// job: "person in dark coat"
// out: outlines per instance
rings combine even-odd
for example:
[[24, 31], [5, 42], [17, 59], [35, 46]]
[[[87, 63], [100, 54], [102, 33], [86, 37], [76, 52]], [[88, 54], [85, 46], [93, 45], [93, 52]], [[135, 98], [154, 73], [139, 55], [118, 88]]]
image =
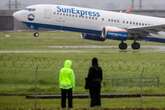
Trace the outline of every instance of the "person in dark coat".
[[101, 106], [101, 94], [100, 96], [101, 88], [101, 84], [103, 77], [102, 72], [102, 68], [98, 65], [98, 61], [97, 58], [93, 58], [92, 61], [92, 66], [89, 68], [87, 80], [88, 80], [88, 87], [90, 95], [91, 101], [90, 106], [93, 107], [97, 106]]

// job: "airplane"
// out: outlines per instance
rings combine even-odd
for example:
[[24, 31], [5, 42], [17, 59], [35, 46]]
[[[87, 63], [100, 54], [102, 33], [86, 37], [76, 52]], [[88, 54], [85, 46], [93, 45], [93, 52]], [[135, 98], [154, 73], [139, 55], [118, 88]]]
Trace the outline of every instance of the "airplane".
[[104, 41], [108, 39], [113, 40], [118, 40], [122, 42], [119, 45], [119, 49], [123, 50], [127, 49], [128, 45], [124, 42], [127, 40], [133, 40], [133, 43], [131, 45], [132, 49], [140, 49], [140, 44], [141, 43], [137, 42], [142, 40], [156, 42], [165, 43], [165, 38], [151, 36], [154, 34], [159, 35], [160, 30], [161, 31], [165, 31], [165, 18], [154, 17], [148, 16], [139, 15], [128, 13], [109, 11], [102, 10], [96, 9], [85, 8], [72, 6], [61, 5], [47, 4], [39, 4], [37, 5], [33, 5], [29, 6], [22, 10], [18, 11], [13, 14], [14, 18], [26, 25], [29, 28], [35, 30], [34, 34], [34, 38], [39, 36], [39, 32], [38, 31], [42, 29], [58, 30], [69, 31], [78, 32], [82, 33], [81, 38], [89, 40]]

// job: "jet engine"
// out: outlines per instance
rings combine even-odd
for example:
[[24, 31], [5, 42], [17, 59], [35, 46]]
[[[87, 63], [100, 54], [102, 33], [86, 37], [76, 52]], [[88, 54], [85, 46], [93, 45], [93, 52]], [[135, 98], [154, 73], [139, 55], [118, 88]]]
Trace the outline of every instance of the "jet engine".
[[102, 31], [102, 36], [103, 36], [108, 39], [119, 40], [123, 41], [126, 40], [127, 40], [128, 36], [128, 31], [126, 29], [122, 29], [117, 27], [106, 26], [108, 27], [104, 27]]
[[81, 38], [84, 39], [92, 40], [99, 41], [105, 41], [106, 39], [106, 37], [104, 36], [99, 35], [95, 34], [86, 33], [82, 33]]

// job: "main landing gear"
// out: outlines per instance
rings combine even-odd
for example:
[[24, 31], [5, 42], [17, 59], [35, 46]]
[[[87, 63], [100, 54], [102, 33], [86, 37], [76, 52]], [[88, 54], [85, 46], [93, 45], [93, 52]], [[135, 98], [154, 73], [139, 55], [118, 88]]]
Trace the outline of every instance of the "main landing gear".
[[136, 50], [139, 49], [140, 49], [140, 43], [139, 43], [135, 41], [136, 42], [132, 43], [132, 46], [131, 44], [132, 49]]
[[122, 41], [119, 45], [119, 49], [123, 50], [127, 49], [128, 45], [127, 47], [127, 43], [125, 43]]
[[[139, 43], [135, 41], [131, 44], [132, 49], [136, 50], [139, 49], [140, 49], [140, 43]], [[123, 50], [127, 49], [128, 46], [126, 42], [125, 44], [123, 40], [119, 45], [119, 49]]]

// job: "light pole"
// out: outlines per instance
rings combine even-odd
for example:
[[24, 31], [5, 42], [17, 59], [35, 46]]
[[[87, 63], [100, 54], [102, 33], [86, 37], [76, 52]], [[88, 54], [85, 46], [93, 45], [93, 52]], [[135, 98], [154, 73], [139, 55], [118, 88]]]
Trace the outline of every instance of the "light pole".
[[19, 1], [15, 0], [15, 10], [19, 9], [18, 8], [18, 2]]
[[11, 0], [9, 0], [8, 9], [11, 10]]
[[132, 0], [132, 9], [134, 9], [134, 0]]
[[142, 0], [139, 0], [139, 9], [142, 9]]

